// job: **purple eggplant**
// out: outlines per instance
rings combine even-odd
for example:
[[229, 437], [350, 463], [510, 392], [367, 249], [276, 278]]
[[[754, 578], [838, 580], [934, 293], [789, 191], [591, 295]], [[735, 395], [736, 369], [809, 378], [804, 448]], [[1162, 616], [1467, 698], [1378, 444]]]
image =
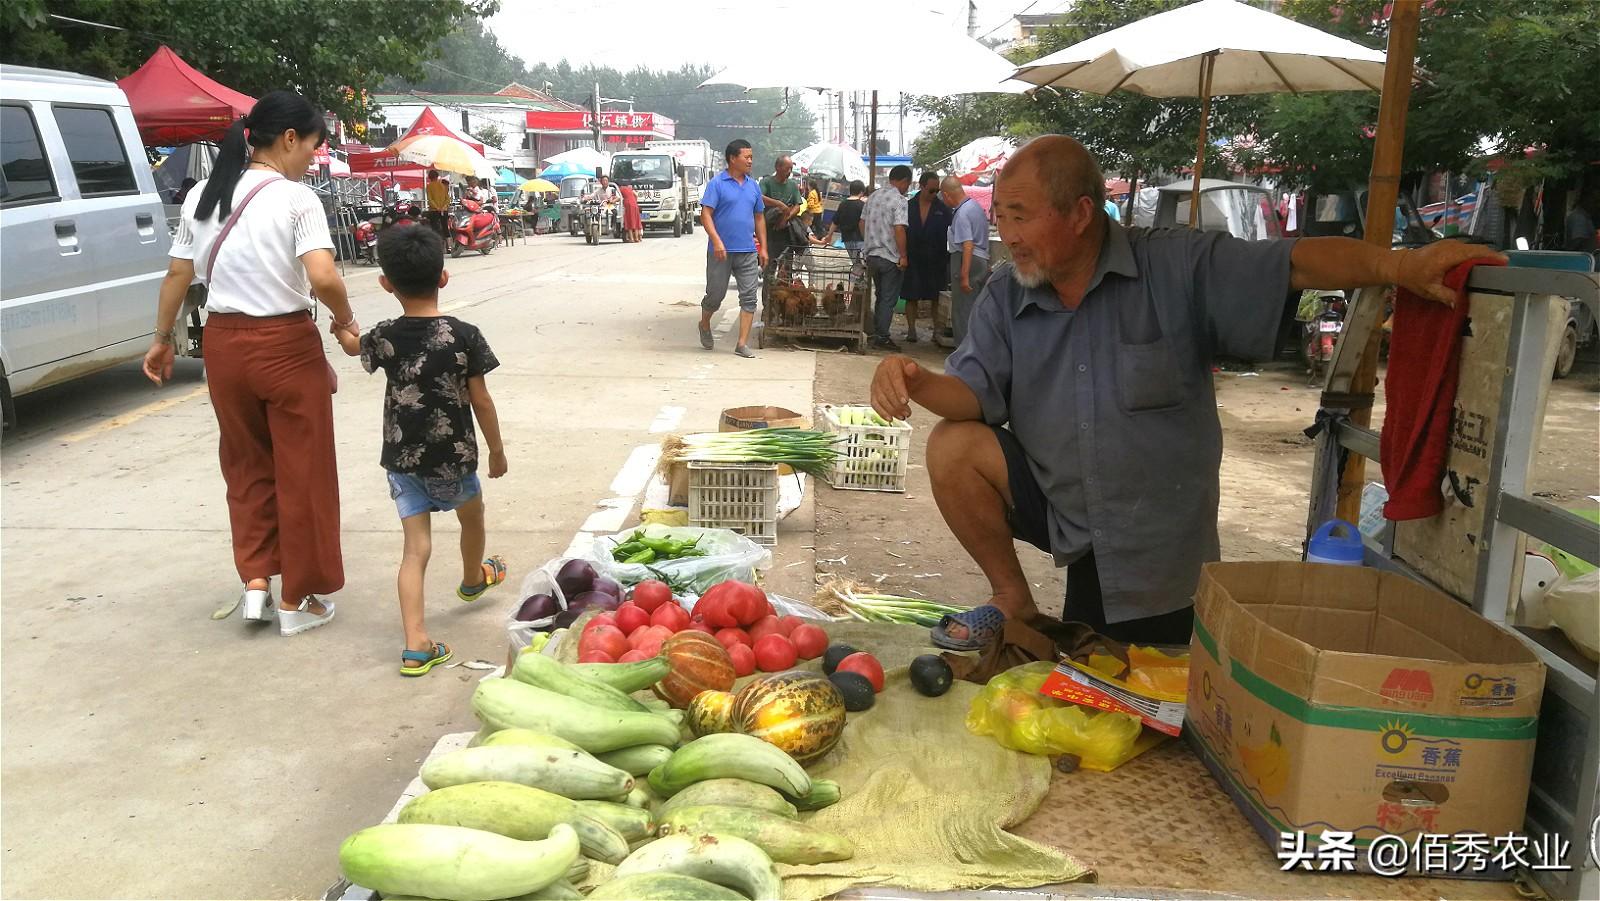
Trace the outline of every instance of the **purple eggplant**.
[[529, 622], [554, 616], [561, 610], [555, 598], [548, 594], [536, 594], [526, 599], [519, 608], [515, 616], [516, 621]]
[[552, 627], [554, 629], [570, 627], [586, 610], [595, 609], [606, 611], [614, 610], [620, 605], [616, 599], [596, 591], [591, 591], [580, 594], [569, 601], [566, 609], [557, 615]]
[[594, 581], [592, 591], [607, 595], [620, 602], [624, 594], [622, 586], [614, 580], [604, 576], [598, 576]]
[[556, 576], [556, 583], [564, 597], [570, 602], [579, 595], [593, 590], [596, 577], [594, 568], [585, 560], [575, 558], [567, 561], [562, 565]]

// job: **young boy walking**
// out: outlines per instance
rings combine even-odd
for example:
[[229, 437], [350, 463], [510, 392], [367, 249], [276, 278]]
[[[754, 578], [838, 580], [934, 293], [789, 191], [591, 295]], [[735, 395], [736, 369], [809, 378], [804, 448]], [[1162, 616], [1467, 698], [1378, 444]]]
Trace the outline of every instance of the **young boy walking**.
[[398, 299], [405, 314], [380, 323], [359, 337], [351, 330], [334, 334], [348, 355], [359, 355], [367, 372], [384, 371], [387, 381], [383, 414], [382, 461], [404, 530], [404, 550], [397, 580], [405, 642], [400, 673], [419, 677], [452, 657], [448, 645], [430, 639], [424, 624], [424, 577], [431, 550], [431, 513], [454, 511], [460, 523], [463, 578], [456, 595], [463, 601], [472, 602], [507, 577], [506, 565], [498, 555], [485, 558], [484, 506], [478, 475], [478, 451], [473, 422], [475, 416], [489, 450], [488, 478], [502, 477], [508, 471], [496, 411], [484, 378], [499, 363], [477, 327], [438, 311], [438, 292], [448, 283], [443, 244], [437, 233], [421, 225], [388, 228], [379, 235], [380, 285]]

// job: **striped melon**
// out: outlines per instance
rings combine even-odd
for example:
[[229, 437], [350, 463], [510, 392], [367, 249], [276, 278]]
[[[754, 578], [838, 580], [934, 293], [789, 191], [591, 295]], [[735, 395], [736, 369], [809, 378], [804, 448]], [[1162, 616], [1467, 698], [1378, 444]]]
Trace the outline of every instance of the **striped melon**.
[[846, 720], [846, 711], [843, 698], [831, 681], [817, 673], [803, 670], [791, 670], [758, 677], [747, 684], [736, 694], [731, 719], [735, 730], [761, 739], [781, 749], [802, 764], [818, 759], [832, 749], [842, 735]]
[[686, 709], [694, 697], [704, 691], [729, 691], [737, 678], [727, 650], [711, 635], [697, 631], [682, 631], [673, 635], [662, 644], [661, 654], [668, 662], [670, 671], [653, 686], [654, 692], [676, 709]]
[[735, 697], [730, 691], [703, 691], [693, 699], [686, 711], [686, 722], [691, 733], [696, 737], [712, 734], [731, 732], [735, 731], [732, 722], [732, 710]]

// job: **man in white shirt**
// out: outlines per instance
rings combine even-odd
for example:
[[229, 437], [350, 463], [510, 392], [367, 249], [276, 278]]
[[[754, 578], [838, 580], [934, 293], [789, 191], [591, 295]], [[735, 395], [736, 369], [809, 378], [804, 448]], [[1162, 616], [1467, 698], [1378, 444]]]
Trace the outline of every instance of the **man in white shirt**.
[[906, 196], [913, 176], [909, 166], [897, 165], [889, 173], [889, 185], [875, 190], [865, 203], [863, 213], [865, 240], [864, 250], [873, 279], [877, 298], [874, 313], [874, 334], [870, 340], [871, 346], [897, 352], [900, 348], [890, 338], [890, 329], [908, 261], [907, 251], [908, 207]]

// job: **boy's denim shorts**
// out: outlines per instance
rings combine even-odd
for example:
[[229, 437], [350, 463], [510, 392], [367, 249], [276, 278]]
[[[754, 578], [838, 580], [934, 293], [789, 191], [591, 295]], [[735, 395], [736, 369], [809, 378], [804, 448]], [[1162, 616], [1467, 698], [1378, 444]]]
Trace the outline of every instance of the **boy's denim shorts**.
[[447, 479], [420, 476], [416, 474], [387, 472], [391, 496], [395, 501], [401, 520], [423, 513], [444, 512], [454, 510], [481, 494], [481, 487], [478, 474], [471, 473], [460, 479]]

